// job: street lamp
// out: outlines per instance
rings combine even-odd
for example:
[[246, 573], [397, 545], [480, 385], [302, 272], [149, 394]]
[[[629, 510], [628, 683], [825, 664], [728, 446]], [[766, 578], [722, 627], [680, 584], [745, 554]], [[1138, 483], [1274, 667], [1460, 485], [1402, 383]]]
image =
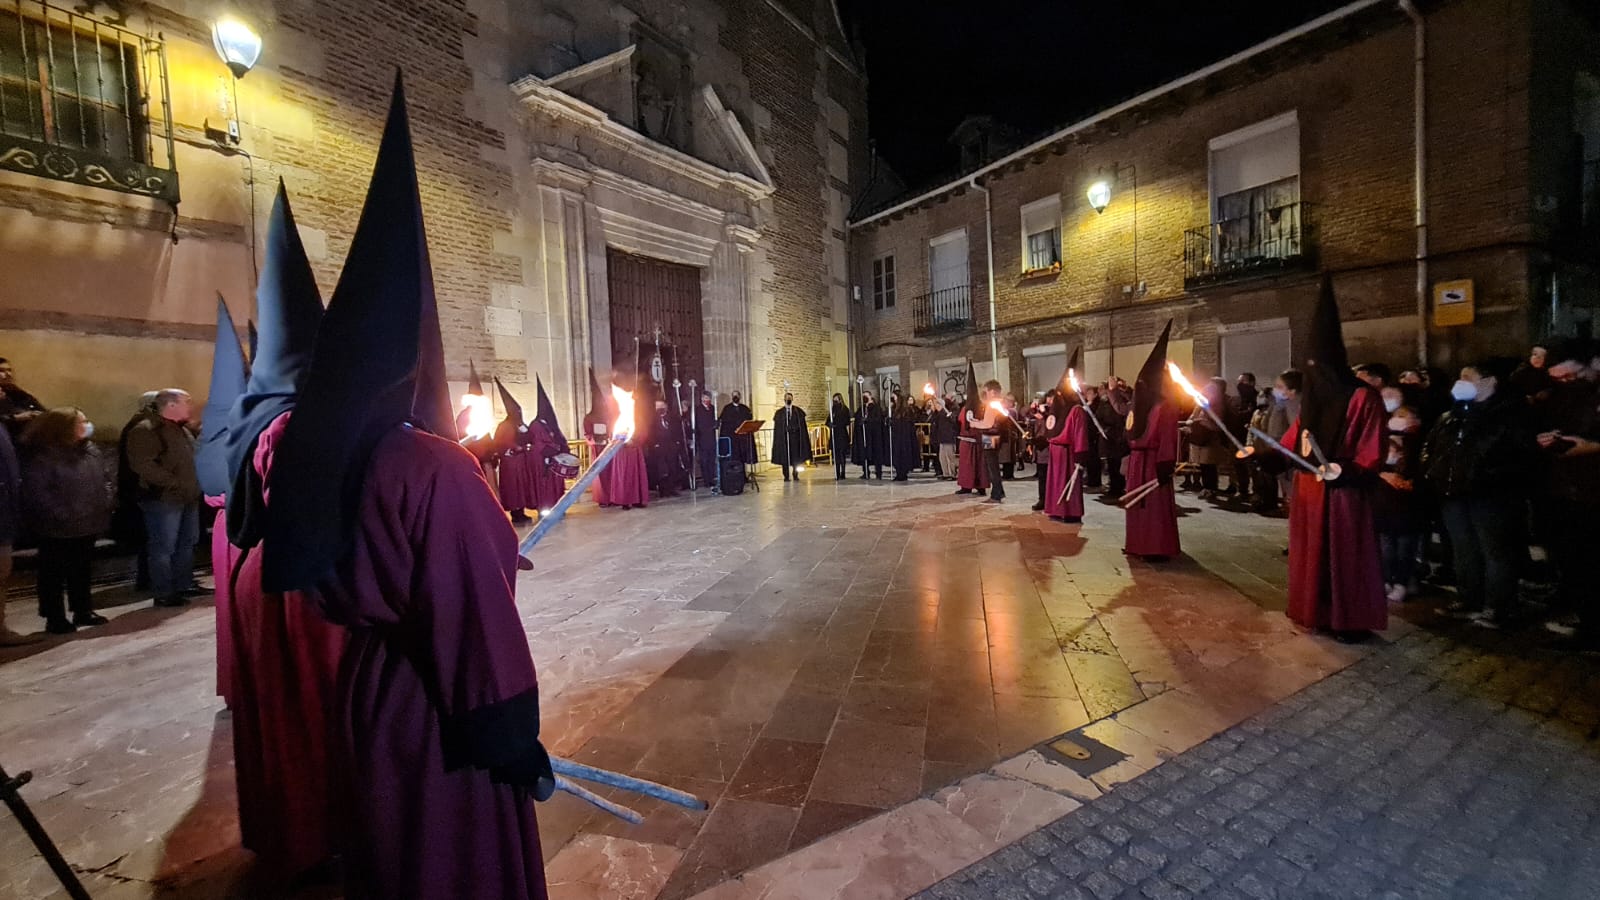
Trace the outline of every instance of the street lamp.
[[1109, 204], [1111, 197], [1111, 187], [1108, 180], [1098, 180], [1088, 188], [1087, 197], [1092, 208], [1098, 213], [1103, 213]]
[[263, 44], [260, 35], [238, 18], [227, 16], [214, 22], [212, 28], [213, 44], [217, 54], [236, 78], [242, 78], [254, 67], [260, 56]]

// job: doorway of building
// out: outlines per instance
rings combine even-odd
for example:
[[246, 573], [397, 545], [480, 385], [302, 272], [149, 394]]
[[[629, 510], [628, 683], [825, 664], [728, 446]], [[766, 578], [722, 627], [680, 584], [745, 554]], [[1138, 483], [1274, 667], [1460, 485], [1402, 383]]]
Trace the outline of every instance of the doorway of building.
[[[692, 403], [689, 381], [705, 389], [704, 344], [700, 269], [608, 248], [607, 254], [612, 360], [620, 381], [625, 383], [637, 374], [648, 373], [659, 400], [673, 394], [672, 381], [681, 381], [681, 398]], [[658, 341], [661, 349], [660, 363], [654, 363]]]

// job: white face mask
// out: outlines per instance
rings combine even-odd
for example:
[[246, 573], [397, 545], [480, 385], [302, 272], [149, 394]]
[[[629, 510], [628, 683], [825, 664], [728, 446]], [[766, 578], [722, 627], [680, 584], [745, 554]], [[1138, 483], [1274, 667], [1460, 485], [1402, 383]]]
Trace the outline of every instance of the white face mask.
[[1288, 398], [1288, 393], [1286, 389], [1279, 389], [1275, 388], [1272, 392], [1274, 398], [1279, 402], [1285, 402]]
[[1392, 417], [1388, 422], [1388, 427], [1391, 432], [1398, 433], [1403, 433], [1409, 430], [1410, 420], [1403, 417]]
[[1462, 379], [1455, 382], [1451, 389], [1451, 395], [1458, 402], [1469, 402], [1475, 400], [1478, 395], [1478, 388], [1475, 382]]
[[1399, 409], [1401, 405], [1401, 400], [1394, 398], [1386, 398], [1384, 401], [1384, 405], [1387, 412], [1393, 413]]
[[94, 435], [94, 424], [91, 422], [84, 422], [82, 440], [88, 440]]

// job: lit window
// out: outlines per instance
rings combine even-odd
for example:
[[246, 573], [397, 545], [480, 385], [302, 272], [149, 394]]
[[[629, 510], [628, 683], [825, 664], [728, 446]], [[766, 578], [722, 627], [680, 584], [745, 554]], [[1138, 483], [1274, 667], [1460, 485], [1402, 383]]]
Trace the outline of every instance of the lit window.
[[1021, 211], [1021, 218], [1023, 242], [1022, 251], [1022, 267], [1025, 273], [1060, 270], [1061, 260], [1060, 195], [1052, 195], [1024, 206]]

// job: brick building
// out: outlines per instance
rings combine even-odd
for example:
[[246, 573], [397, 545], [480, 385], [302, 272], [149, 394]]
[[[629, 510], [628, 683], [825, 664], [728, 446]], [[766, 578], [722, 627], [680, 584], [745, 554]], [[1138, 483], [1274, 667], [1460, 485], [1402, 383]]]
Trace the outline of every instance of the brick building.
[[767, 403], [791, 380], [804, 402], [818, 403], [827, 378], [843, 383], [849, 369], [845, 216], [866, 169], [865, 84], [831, 0], [532, 0], [247, 0], [224, 6], [264, 38], [260, 64], [236, 82], [213, 51], [211, 26], [225, 7], [197, 0], [76, 4], [24, 0], [0, 12], [0, 354], [16, 362], [22, 383], [49, 403], [76, 403], [105, 423], [126, 418], [140, 389], [177, 384], [205, 393], [216, 295], [222, 293], [240, 325], [253, 315], [254, 264], [276, 182], [286, 181], [325, 299], [332, 291], [358, 215], [395, 65], [404, 68], [449, 368], [460, 389], [469, 365], [498, 376], [529, 406], [534, 374], [542, 376], [565, 422], [588, 408], [586, 366], [631, 368], [612, 351], [660, 328], [701, 382]]
[[[1084, 376], [1132, 378], [1164, 321], [1174, 319], [1173, 359], [1203, 375], [1252, 371], [1267, 378], [1298, 360], [1321, 276], [1333, 275], [1352, 357], [1410, 368], [1420, 357], [1446, 367], [1489, 353], [1521, 354], [1536, 336], [1590, 331], [1600, 295], [1596, 264], [1600, 259], [1600, 44], [1592, 11], [1565, 0], [1442, 0], [1419, 4], [1420, 23], [1391, 0], [1363, 0], [1070, 126], [964, 177], [856, 218], [851, 233], [861, 372], [880, 383], [960, 385], [968, 358], [1020, 394], [1054, 386], [1073, 348], [1084, 348]], [[1418, 266], [1417, 166], [1421, 165], [1426, 226], [1425, 266]], [[1472, 324], [1442, 325], [1471, 298]], [[1419, 107], [1425, 124], [1421, 162], [1414, 138]], [[1420, 27], [1424, 92], [1416, 97]]]

